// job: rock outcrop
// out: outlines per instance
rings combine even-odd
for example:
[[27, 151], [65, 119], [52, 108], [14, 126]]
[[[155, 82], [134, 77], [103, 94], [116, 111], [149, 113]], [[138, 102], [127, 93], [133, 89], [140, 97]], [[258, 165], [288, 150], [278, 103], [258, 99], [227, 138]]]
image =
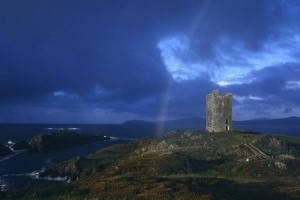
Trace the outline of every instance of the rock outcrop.
[[94, 135], [88, 135], [78, 134], [75, 132], [58, 132], [60, 133], [56, 133], [48, 134], [38, 135], [32, 138], [30, 144], [30, 149], [33, 151], [40, 152], [53, 150], [67, 148], [79, 145], [87, 144], [88, 143], [99, 141], [109, 140], [111, 138], [110, 137]]
[[60, 163], [54, 166], [39, 174], [40, 177], [49, 177], [53, 178], [58, 177], [68, 177], [69, 180], [74, 180], [79, 176], [82, 171], [81, 163], [83, 163], [86, 159], [87, 158], [80, 157], [76, 157], [76, 158]]
[[21, 142], [17, 142], [13, 145], [12, 149], [13, 147], [13, 150], [18, 150], [29, 149], [30, 147], [28, 142], [26, 141], [19, 141]]

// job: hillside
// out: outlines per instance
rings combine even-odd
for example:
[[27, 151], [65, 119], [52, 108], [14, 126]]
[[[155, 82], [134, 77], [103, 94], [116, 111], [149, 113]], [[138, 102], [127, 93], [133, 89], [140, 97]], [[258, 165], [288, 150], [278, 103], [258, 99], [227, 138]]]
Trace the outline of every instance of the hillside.
[[4, 199], [36, 199], [40, 198], [57, 199], [154, 199], [296, 199], [300, 198], [300, 159], [300, 138], [245, 133], [213, 134], [189, 131], [174, 131], [161, 138], [149, 138], [112, 146], [94, 153], [86, 157], [78, 157], [51, 167], [39, 176], [68, 176], [72, 183], [61, 186], [55, 186], [43, 188], [33, 188], [11, 193], [0, 193]]

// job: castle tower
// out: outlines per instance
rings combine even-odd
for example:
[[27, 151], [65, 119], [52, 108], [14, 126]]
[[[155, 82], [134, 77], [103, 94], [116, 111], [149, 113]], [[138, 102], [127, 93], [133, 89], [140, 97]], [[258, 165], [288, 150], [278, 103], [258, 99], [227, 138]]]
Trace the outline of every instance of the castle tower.
[[217, 90], [212, 90], [206, 97], [206, 131], [211, 132], [227, 132], [232, 130], [232, 95], [231, 93], [227, 93], [223, 95], [219, 94]]

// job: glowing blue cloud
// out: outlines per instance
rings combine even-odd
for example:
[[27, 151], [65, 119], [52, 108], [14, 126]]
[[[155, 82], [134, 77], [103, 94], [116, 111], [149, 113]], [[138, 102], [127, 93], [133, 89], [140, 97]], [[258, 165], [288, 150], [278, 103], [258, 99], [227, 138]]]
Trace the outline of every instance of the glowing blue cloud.
[[248, 83], [252, 81], [247, 75], [251, 72], [263, 69], [263, 68], [291, 62], [298, 62], [300, 59], [295, 55], [300, 49], [300, 36], [296, 34], [292, 34], [275, 41], [268, 41], [263, 45], [263, 49], [261, 51], [255, 52], [249, 50], [244, 47], [243, 43], [234, 40], [227, 37], [222, 37], [216, 44], [214, 50], [217, 56], [214, 60], [206, 61], [200, 59], [200, 57], [190, 56], [191, 55], [197, 55], [197, 52], [193, 52], [191, 45], [191, 40], [187, 36], [181, 35], [162, 39], [158, 44], [158, 48], [160, 49], [162, 58], [166, 67], [176, 81], [181, 81], [193, 79], [199, 77], [208, 76], [210, 80], [221, 86], [225, 86], [233, 84], [237, 84]]
[[60, 90], [58, 91], [53, 92], [53, 95], [59, 97], [64, 96], [67, 94], [63, 91]]
[[197, 78], [200, 74], [209, 72], [208, 68], [203, 63], [192, 60], [190, 58], [193, 53], [190, 48], [190, 40], [186, 36], [180, 35], [161, 40], [158, 44], [158, 48], [160, 49], [162, 58], [166, 67], [176, 81], [180, 81], [193, 79]]

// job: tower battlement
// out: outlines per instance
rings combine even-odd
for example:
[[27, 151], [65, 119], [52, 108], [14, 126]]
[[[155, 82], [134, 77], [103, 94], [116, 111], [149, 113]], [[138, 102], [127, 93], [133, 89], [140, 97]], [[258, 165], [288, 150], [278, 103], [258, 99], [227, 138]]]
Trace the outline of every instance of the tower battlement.
[[232, 130], [232, 95], [231, 93], [219, 94], [218, 90], [212, 90], [206, 97], [206, 131], [211, 132], [227, 132]]

